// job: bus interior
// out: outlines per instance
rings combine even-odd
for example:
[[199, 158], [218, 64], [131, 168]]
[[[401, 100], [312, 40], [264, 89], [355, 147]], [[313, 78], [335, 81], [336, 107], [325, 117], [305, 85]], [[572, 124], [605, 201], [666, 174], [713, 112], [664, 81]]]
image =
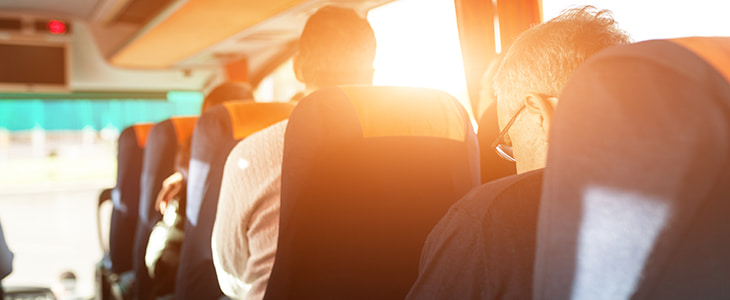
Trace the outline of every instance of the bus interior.
[[723, 1], [541, 0], [196, 0], [0, 0], [0, 219], [7, 244], [14, 254], [13, 272], [1, 281], [8, 299], [112, 299], [101, 282], [99, 270], [110, 247], [109, 236], [113, 203], [100, 198], [113, 198], [112, 191], [101, 193], [115, 186], [118, 173], [118, 141], [123, 130], [135, 124], [156, 124], [175, 116], [198, 116], [204, 96], [223, 81], [237, 81], [250, 85], [256, 102], [286, 103], [306, 87], [297, 80], [292, 64], [302, 29], [309, 16], [322, 6], [333, 5], [352, 8], [371, 23], [377, 42], [373, 83], [377, 86], [404, 86], [437, 89], [452, 95], [463, 107], [475, 131], [498, 123], [480, 124], [479, 119], [487, 104], [480, 103], [481, 77], [495, 56], [505, 51], [519, 34], [534, 25], [553, 18], [566, 8], [588, 5], [611, 10], [617, 23], [637, 41], [693, 36], [730, 36], [730, 19], [725, 15], [730, 6]]

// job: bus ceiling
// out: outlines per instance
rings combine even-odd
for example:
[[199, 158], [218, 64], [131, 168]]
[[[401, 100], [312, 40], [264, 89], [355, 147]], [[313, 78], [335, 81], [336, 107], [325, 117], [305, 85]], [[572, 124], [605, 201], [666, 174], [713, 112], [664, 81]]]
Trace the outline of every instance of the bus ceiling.
[[[129, 68], [154, 69], [163, 69], [173, 67], [187, 67], [205, 65], [219, 65], [246, 57], [250, 69], [253, 73], [266, 64], [268, 58], [277, 57], [280, 52], [297, 39], [308, 16], [321, 6], [331, 4], [351, 7], [364, 14], [369, 10], [393, 0], [270, 0], [266, 1], [254, 0], [194, 0], [180, 1], [156, 0], [172, 2], [151, 19], [123, 43], [110, 40], [111, 47], [106, 48], [105, 55], [113, 65]], [[102, 23], [97, 26], [95, 36], [100, 44], [107, 43], [107, 31], [116, 29], [117, 23]], [[131, 0], [131, 2], [145, 2], [150, 0]]]
[[[167, 89], [204, 89], [224, 77], [247, 80], [255, 86], [262, 78], [296, 51], [296, 42], [307, 17], [319, 7], [330, 4], [352, 7], [364, 15], [371, 9], [394, 0], [105, 0], [70, 0], [64, 1], [42, 0], [0, 1], [0, 16], [39, 15], [72, 20], [74, 24], [69, 43], [79, 43], [71, 49], [72, 79], [66, 90], [75, 91], [123, 90], [160, 91]], [[470, 98], [475, 102], [478, 98], [480, 77], [499, 48], [505, 49], [520, 32], [541, 21], [541, 0], [454, 0], [467, 82]], [[22, 92], [40, 91], [30, 89]]]
[[533, 25], [538, 24], [542, 21], [542, 0], [455, 0], [456, 14], [465, 72], [470, 101], [474, 104], [479, 99], [480, 83], [481, 77], [496, 54], [507, 49], [519, 34]]
[[[0, 2], [0, 18], [20, 24], [18, 30], [0, 28], [0, 44], [27, 43], [43, 47], [63, 45], [67, 58], [57, 64], [68, 68], [65, 81], [52, 86], [35, 84], [3, 85], [4, 90], [13, 92], [58, 93], [112, 90], [116, 92], [125, 91], [204, 90], [226, 78], [249, 81], [254, 86], [273, 69], [288, 59], [296, 50], [296, 42], [308, 16], [321, 6], [329, 4], [351, 7], [364, 15], [371, 9], [394, 0], [121, 0], [9, 0]], [[35, 23], [41, 20], [64, 19], [73, 31], [60, 35], [39, 31]]]

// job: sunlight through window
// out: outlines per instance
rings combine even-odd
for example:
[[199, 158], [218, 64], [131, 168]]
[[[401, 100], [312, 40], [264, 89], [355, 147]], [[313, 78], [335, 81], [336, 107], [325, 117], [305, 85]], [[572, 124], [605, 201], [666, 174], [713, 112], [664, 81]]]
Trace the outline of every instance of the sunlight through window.
[[684, 2], [653, 0], [638, 1], [630, 0], [544, 0], [543, 4], [544, 20], [548, 20], [556, 16], [563, 10], [567, 8], [584, 5], [592, 5], [598, 8], [611, 10], [615, 19], [621, 28], [625, 30], [637, 41], [693, 36], [725, 36], [730, 35], [730, 21], [727, 17], [727, 12], [730, 8], [730, 1], [700, 0], [689, 2]]
[[431, 0], [401, 0], [375, 9], [369, 12], [368, 19], [375, 32], [378, 45], [374, 66], [375, 70], [374, 85], [388, 85], [426, 87], [445, 91], [458, 98], [466, 109], [470, 110], [453, 1]]

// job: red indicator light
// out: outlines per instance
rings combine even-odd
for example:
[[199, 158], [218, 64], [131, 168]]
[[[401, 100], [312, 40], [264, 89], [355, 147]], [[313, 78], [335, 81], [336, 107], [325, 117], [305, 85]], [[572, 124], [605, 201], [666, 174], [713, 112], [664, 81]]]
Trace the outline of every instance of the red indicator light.
[[57, 20], [50, 20], [48, 23], [47, 27], [50, 33], [55, 34], [61, 34], [66, 33], [67, 29], [67, 27], [65, 23]]

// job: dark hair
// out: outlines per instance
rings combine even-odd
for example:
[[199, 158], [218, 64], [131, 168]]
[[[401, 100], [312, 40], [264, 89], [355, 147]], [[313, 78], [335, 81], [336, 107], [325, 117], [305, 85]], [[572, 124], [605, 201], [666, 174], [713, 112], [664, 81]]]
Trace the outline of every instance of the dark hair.
[[521, 104], [520, 99], [528, 92], [552, 96], [558, 96], [562, 88], [574, 70], [590, 56], [601, 50], [610, 46], [631, 43], [630, 38], [627, 33], [618, 28], [609, 10], [599, 10], [592, 6], [585, 6], [564, 11], [558, 16], [544, 23], [537, 25], [521, 34], [507, 52], [494, 80], [494, 88], [501, 105], [508, 105], [510, 111], [516, 111]]
[[202, 113], [209, 108], [230, 100], [249, 100], [253, 101], [253, 94], [251, 86], [249, 84], [238, 82], [230, 82], [230, 81], [221, 84], [214, 88], [205, 98], [202, 104], [201, 113]]
[[[201, 114], [212, 107], [230, 100], [243, 100], [254, 101], [253, 93], [250, 85], [245, 83], [228, 81], [221, 84], [214, 88], [205, 98], [201, 107]], [[176, 167], [179, 171], [183, 171], [187, 175], [188, 165], [191, 155], [191, 137], [188, 137], [179, 147], [176, 158]]]
[[371, 83], [373, 70], [372, 64], [375, 56], [376, 44], [375, 36], [371, 26], [366, 19], [361, 17], [352, 9], [332, 6], [326, 6], [321, 8], [309, 18], [304, 28], [299, 41], [299, 50], [297, 59], [300, 66], [300, 79], [306, 84], [313, 84], [321, 87], [342, 84], [364, 84]]

